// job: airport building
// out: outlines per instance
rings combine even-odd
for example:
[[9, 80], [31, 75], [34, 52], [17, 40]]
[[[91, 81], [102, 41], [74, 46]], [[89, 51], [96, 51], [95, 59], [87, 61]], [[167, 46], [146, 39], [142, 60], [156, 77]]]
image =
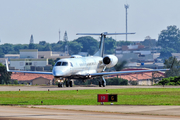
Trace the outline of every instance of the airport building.
[[20, 52], [20, 54], [12, 55], [14, 54], [9, 54], [5, 55], [6, 59], [7, 57], [10, 63], [10, 69], [28, 70], [35, 71], [45, 71], [43, 70], [47, 71], [51, 70], [51, 66], [48, 65], [48, 59], [67, 58], [70, 56], [66, 56], [61, 52], [44, 51], [38, 51], [38, 49], [21, 49]]
[[20, 58], [10, 59], [10, 67], [15, 69], [24, 70], [31, 70], [31, 66], [39, 67], [43, 67], [48, 65], [48, 58], [46, 58], [38, 59], [38, 50], [36, 49], [23, 49], [21, 50], [20, 51]]
[[46, 58], [42, 59], [38, 59], [24, 58], [25, 59], [21, 58], [23, 59], [11, 59], [10, 62], [10, 67], [14, 67], [15, 69], [24, 70], [31, 70], [31, 66], [38, 67], [43, 67], [48, 65], [48, 59]]

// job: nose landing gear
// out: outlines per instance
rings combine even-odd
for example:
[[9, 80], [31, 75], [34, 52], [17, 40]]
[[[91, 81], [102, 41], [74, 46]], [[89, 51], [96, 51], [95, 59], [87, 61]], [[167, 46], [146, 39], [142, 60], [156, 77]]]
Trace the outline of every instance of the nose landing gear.
[[69, 79], [67, 80], [60, 77], [61, 78], [57, 77], [59, 78], [56, 77], [56, 79], [58, 83], [58, 87], [63, 87], [64, 82], [65, 80], [65, 83], [66, 87], [70, 87], [68, 86], [72, 87], [73, 86], [73, 82]]
[[63, 84], [62, 83], [58, 83], [58, 87], [63, 87]]
[[63, 87], [63, 80], [58, 80], [58, 87]]

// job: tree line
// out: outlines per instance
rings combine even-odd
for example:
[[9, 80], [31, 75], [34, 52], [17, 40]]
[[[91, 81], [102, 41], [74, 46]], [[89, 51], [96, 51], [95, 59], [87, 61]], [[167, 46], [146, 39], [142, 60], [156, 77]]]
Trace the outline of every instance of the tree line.
[[160, 54], [160, 57], [166, 59], [172, 56], [171, 52], [172, 53], [180, 53], [180, 32], [179, 28], [175, 25], [170, 25], [172, 26], [167, 26], [167, 29], [162, 30], [160, 34], [159, 35], [157, 45], [162, 47]]
[[[106, 85], [128, 85], [128, 80], [119, 78], [108, 78], [110, 79], [106, 79]], [[74, 81], [74, 84], [77, 85], [91, 85], [91, 84], [95, 85], [99, 85], [99, 80], [102, 79], [98, 77], [96, 78], [84, 81], [78, 80]]]
[[[68, 51], [70, 55], [77, 54], [80, 52], [88, 52], [88, 55], [92, 55], [98, 50], [99, 46], [99, 41], [95, 39], [94, 38], [89, 36], [84, 36], [86, 37], [79, 37], [79, 38], [72, 41], [66, 41], [68, 42], [63, 41], [59, 41], [56, 43], [48, 43], [45, 41], [41, 41], [37, 44], [29, 43], [31, 44], [13, 44], [7, 43], [0, 45], [0, 58], [3, 58], [5, 54], [19, 54], [19, 50], [22, 49], [38, 49], [38, 51], [56, 51], [63, 52], [65, 51], [65, 47], [67, 44], [68, 48]], [[130, 43], [131, 42], [119, 41], [118, 42], [111, 37], [107, 37], [105, 40], [105, 53], [108, 54], [114, 54], [115, 52], [116, 45], [129, 45]]]

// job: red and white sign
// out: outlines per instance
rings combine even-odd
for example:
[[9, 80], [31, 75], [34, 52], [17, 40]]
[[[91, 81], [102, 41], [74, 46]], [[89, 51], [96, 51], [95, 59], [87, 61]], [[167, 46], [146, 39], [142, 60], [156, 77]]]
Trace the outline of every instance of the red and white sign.
[[98, 102], [108, 102], [108, 94], [98, 94]]

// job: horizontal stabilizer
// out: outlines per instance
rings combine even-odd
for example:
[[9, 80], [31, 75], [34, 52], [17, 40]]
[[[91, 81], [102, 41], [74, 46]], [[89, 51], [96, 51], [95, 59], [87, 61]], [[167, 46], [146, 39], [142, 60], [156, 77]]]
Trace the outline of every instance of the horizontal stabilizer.
[[101, 35], [101, 33], [78, 33], [75, 35]]
[[75, 35], [121, 35], [132, 34], [136, 34], [134, 33], [112, 33], [105, 32], [101, 33], [78, 33]]
[[134, 33], [108, 33], [105, 35], [121, 35], [132, 34], [136, 34]]

